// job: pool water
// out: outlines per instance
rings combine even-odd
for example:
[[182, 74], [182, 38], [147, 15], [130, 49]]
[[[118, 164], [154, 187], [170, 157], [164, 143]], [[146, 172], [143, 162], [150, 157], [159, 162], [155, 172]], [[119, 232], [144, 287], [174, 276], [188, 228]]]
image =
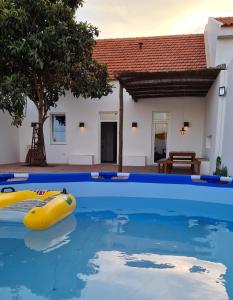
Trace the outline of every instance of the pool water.
[[[172, 210], [153, 210], [153, 213], [127, 212], [123, 210], [90, 210], [83, 206], [73, 215], [46, 231], [36, 232], [26, 230], [22, 224], [5, 222], [0, 224], [0, 299], [6, 300], [11, 299], [49, 299], [124, 300], [147, 300], [194, 299], [217, 300], [233, 299], [233, 222], [212, 218], [191, 216]], [[136, 202], [141, 199], [130, 199]], [[85, 203], [84, 197], [80, 202]]]

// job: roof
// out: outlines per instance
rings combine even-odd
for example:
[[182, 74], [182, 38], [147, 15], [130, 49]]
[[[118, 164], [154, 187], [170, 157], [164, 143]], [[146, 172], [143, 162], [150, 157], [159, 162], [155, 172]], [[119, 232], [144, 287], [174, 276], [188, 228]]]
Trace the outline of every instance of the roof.
[[206, 61], [204, 34], [196, 34], [192, 35], [181, 35], [165, 36], [133, 38], [109, 39], [97, 40], [97, 42], [92, 56], [100, 63], [107, 64], [109, 72], [110, 79], [115, 79], [116, 74], [121, 71], [152, 72], [198, 70], [207, 68]]
[[221, 23], [222, 23], [221, 27], [233, 27], [233, 17], [219, 17], [214, 19], [218, 21]]

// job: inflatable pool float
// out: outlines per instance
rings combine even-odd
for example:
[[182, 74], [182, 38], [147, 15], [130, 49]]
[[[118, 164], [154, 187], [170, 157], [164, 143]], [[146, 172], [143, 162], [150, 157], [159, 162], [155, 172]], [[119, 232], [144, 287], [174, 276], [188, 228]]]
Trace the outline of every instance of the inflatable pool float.
[[0, 221], [22, 220], [25, 226], [30, 229], [35, 230], [44, 230], [49, 228], [65, 218], [73, 212], [76, 206], [76, 200], [72, 195], [67, 193], [65, 189], [62, 191], [50, 191], [44, 190], [34, 191], [28, 190], [20, 191], [16, 191], [11, 187], [6, 187], [1, 190], [0, 195]]

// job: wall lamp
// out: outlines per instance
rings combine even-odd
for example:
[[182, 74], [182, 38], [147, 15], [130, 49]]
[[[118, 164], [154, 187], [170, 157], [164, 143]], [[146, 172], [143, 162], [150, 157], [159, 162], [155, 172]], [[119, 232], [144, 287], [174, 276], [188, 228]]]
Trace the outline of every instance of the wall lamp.
[[186, 131], [189, 129], [190, 125], [190, 123], [188, 122], [184, 122], [184, 126], [183, 126]]
[[188, 130], [190, 126], [190, 123], [189, 122], [185, 122], [184, 121], [183, 126], [180, 131], [181, 135], [184, 135]]
[[85, 123], [84, 122], [80, 122], [79, 124], [79, 128], [85, 128]]
[[138, 128], [138, 123], [136, 122], [132, 122], [132, 128]]
[[220, 88], [219, 86], [219, 96], [223, 97], [224, 96], [226, 95], [226, 87], [225, 86], [221, 86]]

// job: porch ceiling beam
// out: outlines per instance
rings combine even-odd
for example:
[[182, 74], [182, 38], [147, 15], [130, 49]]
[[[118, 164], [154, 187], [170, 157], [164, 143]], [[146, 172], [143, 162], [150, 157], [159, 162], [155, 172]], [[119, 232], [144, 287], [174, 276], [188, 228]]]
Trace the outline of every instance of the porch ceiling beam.
[[[164, 98], [171, 98], [180, 97], [184, 97], [184, 95], [176, 94], [166, 94], [168, 95], [160, 94], [156, 94], [158, 95], [154, 95], [138, 96], [136, 99], [136, 96], [133, 100], [136, 102], [137, 102], [141, 99], [147, 99]], [[202, 94], [192, 93], [194, 94], [190, 94], [187, 96], [186, 94], [186, 97], [205, 97], [206, 95], [207, 94]]]
[[187, 95], [182, 94], [178, 93], [170, 93], [166, 94], [149, 94], [135, 95], [133, 98], [134, 102], [135, 101], [139, 99], [154, 98], [158, 98], [175, 97], [194, 97], [192, 96], [199, 97], [205, 97], [206, 95], [206, 93], [191, 93]]
[[168, 89], [168, 88], [181, 89], [187, 89], [191, 88], [196, 89], [203, 88], [208, 89], [210, 86], [210, 84], [203, 83], [195, 84], [190, 83], [185, 85], [183, 84], [168, 84], [150, 85], [139, 85], [132, 87], [127, 87], [128, 90], [138, 91], [143, 90], [153, 90], [165, 88]]
[[186, 89], [185, 90], [183, 89], [166, 89], [162, 88], [164, 89], [149, 90], [145, 89], [146, 90], [134, 91], [133, 90], [132, 94], [149, 93], [170, 93], [174, 92], [179, 93], [198, 92], [206, 92], [209, 90], [205, 89], [188, 89], [190, 90]]
[[167, 95], [171, 95], [171, 96], [175, 95], [184, 96], [182, 97], [187, 97], [194, 94], [197, 95], [201, 95], [205, 96], [207, 94], [204, 92], [190, 92], [189, 94], [185, 94], [176, 92], [171, 92], [173, 93], [146, 93], [136, 94], [132, 96], [135, 98], [149, 97], [158, 97], [156, 96], [166, 97]]
[[130, 94], [135, 95], [139, 94], [154, 93], [168, 93], [166, 92], [173, 93], [173, 92], [176, 93], [187, 94], [191, 92], [201, 92], [205, 93], [208, 92], [208, 89], [204, 88], [191, 88], [187, 89], [175, 88], [169, 89], [171, 88], [163, 89], [165, 88], [161, 89], [160, 88], [156, 89], [147, 89], [135, 90], [130, 93]]
[[223, 68], [221, 65], [219, 68], [213, 68], [198, 70], [194, 70], [172, 71], [163, 71], [147, 72], [125, 71], [120, 71], [115, 74], [118, 79], [127, 81], [129, 80], [133, 80], [138, 79], [136, 80], [153, 79], [165, 79], [169, 78], [172, 79], [176, 79], [181, 78], [179, 79], [188, 78], [199, 78], [206, 79], [204, 78], [216, 79], [216, 78], [219, 73]]
[[174, 84], [193, 83], [211, 83], [215, 80], [214, 79], [206, 78], [178, 78], [174, 79], [150, 79], [146, 80], [142, 79], [143, 80], [133, 79], [126, 80], [122, 79], [121, 81], [124, 86], [124, 87], [128, 87], [136, 85], [141, 85], [146, 84], [144, 85], [150, 84], [154, 85], [159, 84], [164, 84], [162, 83], [169, 84]]
[[119, 72], [115, 75], [119, 80], [121, 84], [132, 97], [136, 101], [141, 98], [175, 97], [183, 97], [187, 96], [205, 97], [213, 83], [217, 77], [222, 68], [212, 68], [212, 69], [181, 71], [146, 72], [135, 72], [131, 71]]
[[206, 95], [207, 93], [207, 91], [190, 91], [187, 93], [182, 92], [178, 91], [160, 91], [156, 92], [146, 92], [134, 93], [130, 95], [134, 98], [136, 98], [150, 96], [155, 96], [155, 97], [159, 95], [159, 96], [166, 97], [168, 95], [172, 95], [189, 96], [194, 94], [199, 95]]

